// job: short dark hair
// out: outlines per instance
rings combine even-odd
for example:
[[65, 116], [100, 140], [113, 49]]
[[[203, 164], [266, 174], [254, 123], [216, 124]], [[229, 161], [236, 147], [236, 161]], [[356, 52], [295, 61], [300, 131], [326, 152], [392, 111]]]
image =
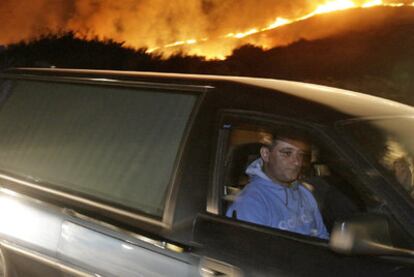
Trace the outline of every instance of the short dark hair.
[[267, 147], [271, 149], [275, 146], [277, 141], [287, 139], [296, 140], [304, 142], [308, 144], [312, 144], [312, 141], [309, 134], [305, 131], [301, 129], [289, 127], [280, 127], [270, 133], [262, 139], [262, 144]]

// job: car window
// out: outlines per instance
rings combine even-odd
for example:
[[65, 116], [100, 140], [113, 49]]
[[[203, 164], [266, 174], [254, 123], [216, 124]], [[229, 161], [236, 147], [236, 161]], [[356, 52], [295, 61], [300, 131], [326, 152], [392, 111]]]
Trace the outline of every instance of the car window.
[[[296, 128], [308, 135], [312, 142], [312, 147], [309, 155], [305, 158], [299, 180], [306, 189], [311, 192], [317, 204], [327, 230], [331, 231], [335, 221], [363, 211], [367, 209], [363, 193], [358, 188], [361, 184], [349, 169], [349, 163], [338, 155], [320, 135], [299, 125], [295, 127], [290, 123], [260, 121], [256, 119], [243, 121], [239, 118], [234, 121], [226, 121], [222, 126], [222, 131], [227, 133], [223, 142], [223, 146], [218, 154], [224, 156], [219, 178], [222, 189], [216, 190], [224, 193], [219, 196], [218, 207], [219, 214], [230, 216], [227, 212], [229, 208], [242, 193], [253, 177], [246, 173], [247, 168], [260, 157], [260, 148], [270, 138], [272, 134], [280, 128]], [[232, 216], [237, 219], [237, 215]]]
[[150, 90], [100, 86], [19, 80], [8, 86], [10, 94], [0, 110], [0, 169], [4, 171], [74, 193], [88, 196], [152, 215], [158, 217], [162, 216], [166, 196], [180, 144], [196, 100], [196, 96], [188, 93], [182, 94]]
[[374, 161], [380, 171], [384, 174], [391, 177], [392, 182], [398, 186], [402, 187], [412, 200], [414, 199], [414, 143], [411, 137], [414, 131], [414, 117], [384, 118], [365, 120], [356, 120], [347, 122], [341, 125], [341, 127], [345, 134], [349, 135], [357, 147], [364, 150], [369, 158]]

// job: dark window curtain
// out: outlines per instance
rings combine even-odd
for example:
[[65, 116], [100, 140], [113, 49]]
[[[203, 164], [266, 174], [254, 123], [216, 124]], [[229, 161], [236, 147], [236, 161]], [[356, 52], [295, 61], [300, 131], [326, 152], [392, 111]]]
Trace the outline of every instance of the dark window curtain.
[[169, 93], [109, 87], [27, 81], [18, 81], [13, 85], [12, 94], [0, 109], [0, 165], [1, 169], [36, 180], [45, 181], [54, 185], [131, 207], [156, 216], [161, 216], [164, 208], [165, 196], [183, 133], [196, 99], [194, 95]]

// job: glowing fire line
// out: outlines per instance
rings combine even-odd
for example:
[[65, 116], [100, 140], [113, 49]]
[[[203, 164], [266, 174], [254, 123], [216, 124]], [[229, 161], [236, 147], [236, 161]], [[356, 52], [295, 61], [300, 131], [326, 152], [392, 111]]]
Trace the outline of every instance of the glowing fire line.
[[[239, 39], [255, 34], [265, 31], [271, 30], [286, 25], [296, 22], [304, 20], [314, 16], [327, 13], [355, 8], [369, 8], [378, 6], [389, 7], [414, 6], [414, 0], [411, 4], [403, 3], [385, 3], [381, 0], [374, 0], [368, 1], [362, 4], [356, 4], [350, 0], [333, 0], [319, 6], [312, 12], [301, 17], [293, 19], [289, 19], [278, 17], [274, 20], [274, 22], [265, 27], [261, 28], [253, 28], [245, 32], [233, 33], [229, 33], [218, 38], [230, 38]], [[146, 51], [149, 53], [163, 49], [186, 45], [192, 45], [210, 40], [210, 38], [203, 38], [198, 40], [196, 39], [191, 39], [179, 41], [164, 45], [165, 46], [151, 48]]]

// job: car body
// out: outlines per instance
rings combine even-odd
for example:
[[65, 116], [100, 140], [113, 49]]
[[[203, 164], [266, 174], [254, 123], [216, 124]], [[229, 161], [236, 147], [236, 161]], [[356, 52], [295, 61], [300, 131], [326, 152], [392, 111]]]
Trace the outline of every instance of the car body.
[[[402, 159], [408, 162], [404, 177], [412, 171], [412, 136], [414, 111], [412, 107], [369, 95], [311, 84], [269, 79], [158, 73], [67, 69], [18, 68], [5, 71], [0, 76], [0, 241], [3, 275], [8, 276], [331, 276], [412, 276], [414, 272], [414, 203], [411, 195], [412, 183], [399, 183], [392, 166]], [[315, 144], [309, 166], [310, 190], [322, 187], [338, 187], [339, 193], [325, 193], [319, 204], [331, 233], [330, 241], [236, 220], [224, 216], [226, 209], [242, 187], [245, 165], [261, 144], [259, 136], [280, 126], [292, 126], [305, 130], [314, 137]]]

